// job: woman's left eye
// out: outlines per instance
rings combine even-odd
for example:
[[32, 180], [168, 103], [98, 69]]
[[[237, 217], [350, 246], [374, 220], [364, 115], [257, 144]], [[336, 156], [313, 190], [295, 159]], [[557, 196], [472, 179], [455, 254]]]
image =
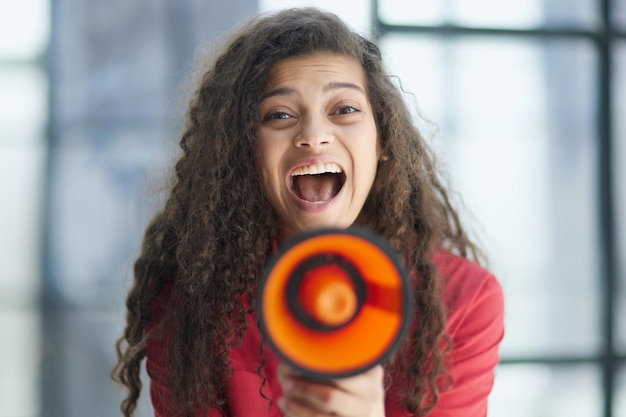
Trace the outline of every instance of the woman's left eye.
[[284, 111], [273, 111], [266, 115], [263, 119], [264, 122], [272, 121], [277, 120], [283, 120], [290, 119], [292, 116], [288, 113]]
[[339, 115], [350, 114], [360, 112], [360, 110], [352, 106], [346, 105], [347, 106], [342, 106], [336, 109], [332, 114], [335, 115]]

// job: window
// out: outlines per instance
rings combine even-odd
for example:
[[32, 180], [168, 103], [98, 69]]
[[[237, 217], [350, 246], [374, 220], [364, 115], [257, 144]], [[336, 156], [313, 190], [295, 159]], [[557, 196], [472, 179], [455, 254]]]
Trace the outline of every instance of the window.
[[566, 3], [556, 0], [407, 2], [399, 0], [374, 0], [374, 28], [391, 71], [397, 74], [421, 113], [417, 120], [442, 149], [452, 180], [481, 229], [493, 268], [503, 284], [507, 305], [507, 332], [491, 404], [492, 416], [617, 416], [625, 413], [626, 325], [616, 318], [626, 315], [626, 231], [621, 214], [626, 212], [625, 107], [624, 2], [607, 2], [584, 0]]
[[[616, 417], [626, 415], [626, 320], [626, 274], [626, 198], [626, 24], [626, 0], [444, 0], [412, 1], [260, 0], [259, 9], [313, 5], [335, 12], [360, 31], [375, 33], [391, 71], [401, 77], [418, 124], [439, 149], [450, 172], [452, 185], [459, 190], [505, 290], [507, 301], [507, 332], [489, 417], [520, 416]], [[4, 262], [0, 278], [0, 331], [11, 343], [0, 343], [0, 415], [14, 417], [116, 415], [122, 394], [108, 379], [115, 358], [113, 345], [122, 328], [123, 302], [143, 230], [154, 209], [161, 169], [174, 154], [183, 112], [181, 85], [191, 70], [195, 50], [202, 51], [218, 35], [257, 11], [257, 1], [213, 2], [122, 1], [99, 2], [25, 0], [0, 3], [0, 182], [6, 202], [0, 221], [0, 249]], [[137, 415], [151, 415], [146, 389]]]

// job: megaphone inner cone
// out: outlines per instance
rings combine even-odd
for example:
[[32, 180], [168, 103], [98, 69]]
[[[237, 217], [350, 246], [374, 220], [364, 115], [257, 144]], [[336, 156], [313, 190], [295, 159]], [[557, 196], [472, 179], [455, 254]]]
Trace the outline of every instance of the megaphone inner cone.
[[300, 299], [305, 311], [315, 320], [322, 324], [330, 326], [337, 326], [347, 322], [356, 314], [358, 300], [354, 288], [351, 284], [345, 277], [332, 274], [309, 274], [302, 283], [300, 294]]

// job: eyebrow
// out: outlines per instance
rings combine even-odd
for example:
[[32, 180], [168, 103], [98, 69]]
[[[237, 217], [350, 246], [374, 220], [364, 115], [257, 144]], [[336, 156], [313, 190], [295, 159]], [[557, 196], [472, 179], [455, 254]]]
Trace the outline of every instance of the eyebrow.
[[323, 91], [326, 92], [337, 89], [346, 88], [352, 89], [360, 92], [365, 95], [366, 95], [364, 89], [360, 86], [356, 84], [349, 82], [330, 82], [323, 87]]
[[[346, 88], [354, 90], [366, 95], [365, 90], [360, 86], [354, 83], [348, 82], [330, 82], [323, 86], [322, 91], [327, 92], [338, 89]], [[293, 95], [297, 92], [293, 89], [289, 88], [278, 88], [266, 93], [261, 96], [261, 102], [271, 97], [279, 95]]]

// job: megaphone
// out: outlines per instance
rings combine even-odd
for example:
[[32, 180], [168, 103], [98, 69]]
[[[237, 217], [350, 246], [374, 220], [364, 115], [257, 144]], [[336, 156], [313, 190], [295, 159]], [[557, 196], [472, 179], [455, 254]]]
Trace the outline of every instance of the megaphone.
[[280, 359], [307, 377], [325, 380], [355, 375], [387, 361], [397, 349], [408, 330], [412, 310], [410, 280], [398, 255], [385, 240], [368, 230], [352, 227], [347, 229], [323, 229], [302, 234], [285, 243], [269, 261], [262, 274], [258, 295], [259, 324], [268, 342]]

